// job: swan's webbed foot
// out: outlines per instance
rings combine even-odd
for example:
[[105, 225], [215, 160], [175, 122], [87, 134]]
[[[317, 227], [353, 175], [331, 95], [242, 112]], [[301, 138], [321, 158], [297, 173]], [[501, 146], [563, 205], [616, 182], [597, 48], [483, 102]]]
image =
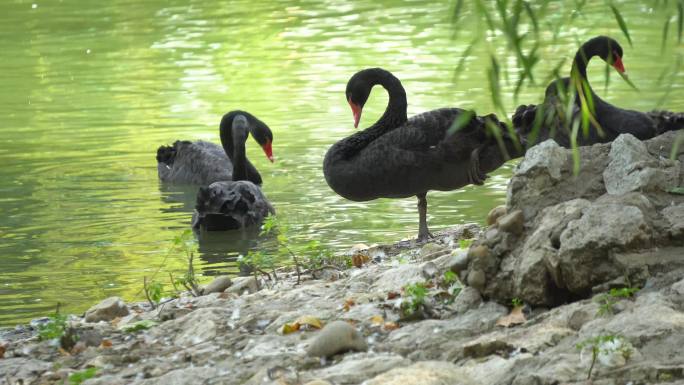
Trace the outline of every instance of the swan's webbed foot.
[[417, 240], [418, 243], [423, 243], [431, 239], [434, 239], [435, 237], [432, 233], [427, 230], [427, 226], [426, 225], [424, 232], [419, 230], [419, 232]]
[[480, 168], [480, 159], [479, 161], [480, 148], [477, 148], [471, 152], [468, 173], [469, 183], [477, 185], [482, 185], [487, 177], [487, 175], [483, 173]]

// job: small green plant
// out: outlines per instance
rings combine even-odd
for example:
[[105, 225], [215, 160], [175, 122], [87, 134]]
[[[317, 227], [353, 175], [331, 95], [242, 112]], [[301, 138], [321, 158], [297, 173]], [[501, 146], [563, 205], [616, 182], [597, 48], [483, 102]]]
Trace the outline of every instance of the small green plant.
[[511, 300], [512, 307], [515, 308], [522, 307], [523, 305], [523, 301], [516, 297]]
[[152, 308], [155, 309], [159, 304], [163, 296], [163, 283], [155, 281], [148, 282], [147, 277], [144, 277], [144, 289], [145, 295]]
[[[275, 274], [275, 262], [274, 258], [271, 254], [267, 254], [261, 251], [250, 250], [247, 255], [238, 257], [238, 263], [248, 265], [253, 272], [255, 280], [258, 282], [258, 274], [262, 274], [268, 277], [269, 280], [274, 279], [278, 280]], [[271, 275], [267, 270], [272, 270], [273, 276], [272, 278]]]
[[462, 289], [462, 284], [458, 278], [457, 274], [450, 270], [445, 271], [442, 279], [440, 285], [447, 290], [449, 296], [446, 301], [448, 303], [452, 303], [458, 295]]
[[158, 325], [158, 323], [154, 321], [150, 320], [143, 320], [127, 325], [125, 325], [121, 330], [127, 333], [132, 333], [137, 331], [146, 330], [151, 328], [154, 326]]
[[425, 284], [421, 283], [415, 283], [404, 287], [405, 301], [402, 302], [401, 307], [404, 316], [408, 316], [412, 315], [421, 309], [425, 302], [428, 293], [428, 289]]
[[80, 385], [85, 381], [92, 378], [97, 374], [98, 368], [94, 367], [92, 367], [73, 373], [68, 377], [69, 385]]
[[619, 352], [626, 360], [630, 358], [632, 353], [631, 345], [628, 344], [622, 336], [614, 335], [600, 335], [596, 337], [590, 338], [576, 344], [576, 348], [582, 352], [585, 348], [589, 348], [591, 352], [591, 363], [588, 372], [587, 379], [591, 379], [592, 372], [599, 354], [609, 354], [615, 352]]
[[459, 246], [461, 249], [465, 249], [469, 248], [472, 243], [474, 239], [460, 239], [459, 242]]
[[448, 270], [444, 272], [444, 274], [442, 282], [446, 287], [453, 285], [453, 284], [458, 282], [458, 279], [457, 274], [450, 270]]
[[596, 300], [599, 304], [599, 309], [597, 315], [601, 316], [611, 314], [613, 314], [613, 307], [618, 301], [620, 299], [632, 298], [639, 289], [631, 287], [625, 287], [623, 288], [615, 288], [611, 289], [608, 293], [605, 293], [597, 297]]
[[61, 304], [58, 304], [56, 310], [54, 314], [48, 317], [50, 319], [46, 323], [38, 327], [38, 335], [41, 340], [50, 340], [60, 338], [64, 336], [68, 328], [67, 321], [67, 315], [61, 314], [59, 310]]

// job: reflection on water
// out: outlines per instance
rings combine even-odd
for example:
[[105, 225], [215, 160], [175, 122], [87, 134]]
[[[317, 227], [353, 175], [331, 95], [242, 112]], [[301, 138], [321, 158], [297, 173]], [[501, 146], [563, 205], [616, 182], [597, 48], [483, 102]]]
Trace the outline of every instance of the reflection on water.
[[[130, 300], [140, 299], [143, 275], [164, 280], [168, 271], [181, 272], [185, 265], [184, 256], [169, 250], [173, 238], [189, 227], [196, 188], [161, 185], [156, 178], [155, 148], [178, 139], [202, 139], [218, 142], [218, 123], [223, 113], [238, 108], [254, 113], [274, 130], [276, 163], [270, 164], [250, 140], [247, 151], [264, 178], [264, 191], [289, 224], [293, 243], [316, 239], [331, 247], [345, 249], [356, 242], [387, 242], [417, 233], [416, 200], [380, 200], [362, 203], [345, 201], [326, 186], [320, 169], [324, 153], [331, 144], [352, 132], [352, 118], [343, 94], [347, 79], [364, 67], [383, 66], [401, 78], [407, 91], [410, 115], [438, 107], [457, 106], [487, 113], [492, 111], [484, 70], [488, 52], [474, 52], [456, 86], [451, 82], [455, 65], [473, 36], [462, 30], [458, 40], [451, 40], [450, 2], [410, 1], [316, 1], [224, 2], [200, 0], [88, 2], [83, 0], [33, 1], [12, 0], [0, 3], [0, 27], [5, 55], [0, 63], [2, 134], [0, 145], [0, 258], [0, 325], [12, 324], [50, 312], [59, 300], [69, 312], [79, 312], [105, 296], [120, 295]], [[630, 25], [635, 47], [625, 46], [625, 64], [640, 93], [615, 80], [607, 91], [595, 86], [601, 97], [621, 106], [645, 110], [653, 108], [663, 92], [656, 78], [673, 61], [660, 58], [661, 21], [644, 17], [640, 1], [623, 3], [623, 14]], [[435, 230], [453, 224], [481, 220], [490, 208], [505, 201], [505, 185], [513, 167], [511, 163], [494, 174], [483, 187], [469, 187], [453, 192], [429, 193], [429, 225]], [[200, 234], [198, 267], [203, 274], [236, 273], [235, 257], [258, 244], [252, 235], [238, 234]], [[574, 54], [576, 41], [602, 32], [623, 39], [614, 22], [589, 8], [570, 30], [561, 33], [557, 42], [541, 48], [539, 72], [551, 69], [560, 58]], [[382, 89], [373, 90], [360, 124], [367, 126], [381, 115], [388, 98]], [[678, 75], [664, 107], [674, 109], [684, 106], [683, 78]], [[544, 84], [521, 92], [520, 101], [531, 103], [540, 101]], [[513, 111], [514, 73], [504, 85], [504, 104]], [[603, 66], [593, 62], [590, 71], [600, 85]], [[661, 56], [667, 58], [682, 52], [680, 47]]]

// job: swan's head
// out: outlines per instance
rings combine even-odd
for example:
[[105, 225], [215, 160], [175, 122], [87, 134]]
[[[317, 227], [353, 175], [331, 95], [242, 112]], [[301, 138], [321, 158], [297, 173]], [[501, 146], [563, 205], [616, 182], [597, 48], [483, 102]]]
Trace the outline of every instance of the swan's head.
[[268, 159], [272, 162], [274, 162], [274, 159], [272, 151], [273, 134], [268, 126], [262, 122], [256, 119], [255, 125], [254, 123], [251, 128], [251, 132], [254, 138], [261, 147], [265, 154]]
[[[268, 159], [273, 163], [274, 159], [272, 149], [273, 135], [269, 127], [264, 123], [252, 115], [244, 111], [234, 110], [224, 115], [220, 123], [221, 139], [225, 149], [226, 143], [224, 140], [228, 143], [233, 143], [237, 140], [246, 140], [246, 134], [242, 137], [235, 137], [236, 134], [247, 133], [251, 133], [253, 137], [262, 148]], [[232, 149], [232, 144], [227, 145]]]
[[617, 41], [607, 36], [600, 36], [593, 38], [584, 43], [581, 49], [587, 60], [592, 56], [596, 55], [598, 56], [607, 63], [612, 66], [621, 74], [625, 74], [625, 69], [622, 61], [623, 53], [623, 49]]
[[378, 70], [374, 68], [360, 71], [354, 75], [350, 79], [347, 84], [346, 91], [346, 98], [352, 110], [354, 118], [354, 127], [357, 128], [359, 123], [363, 107], [365, 104], [370, 94], [373, 85], [377, 84]]

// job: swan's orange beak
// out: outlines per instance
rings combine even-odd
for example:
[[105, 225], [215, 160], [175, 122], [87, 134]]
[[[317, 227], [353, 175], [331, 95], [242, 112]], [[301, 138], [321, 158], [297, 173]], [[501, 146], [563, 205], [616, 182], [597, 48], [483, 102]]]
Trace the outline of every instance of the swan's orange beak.
[[625, 69], [623, 63], [621, 59], [621, 57], [616, 55], [615, 58], [615, 59], [612, 65], [619, 73], [625, 73]]
[[268, 159], [272, 162], [274, 162], [274, 158], [272, 152], [272, 143], [273, 142], [269, 141], [263, 145], [262, 148]]
[[354, 103], [349, 98], [348, 102], [352, 110], [354, 118], [354, 127], [357, 128], [359, 123], [362, 111], [362, 107], [361, 107]]

